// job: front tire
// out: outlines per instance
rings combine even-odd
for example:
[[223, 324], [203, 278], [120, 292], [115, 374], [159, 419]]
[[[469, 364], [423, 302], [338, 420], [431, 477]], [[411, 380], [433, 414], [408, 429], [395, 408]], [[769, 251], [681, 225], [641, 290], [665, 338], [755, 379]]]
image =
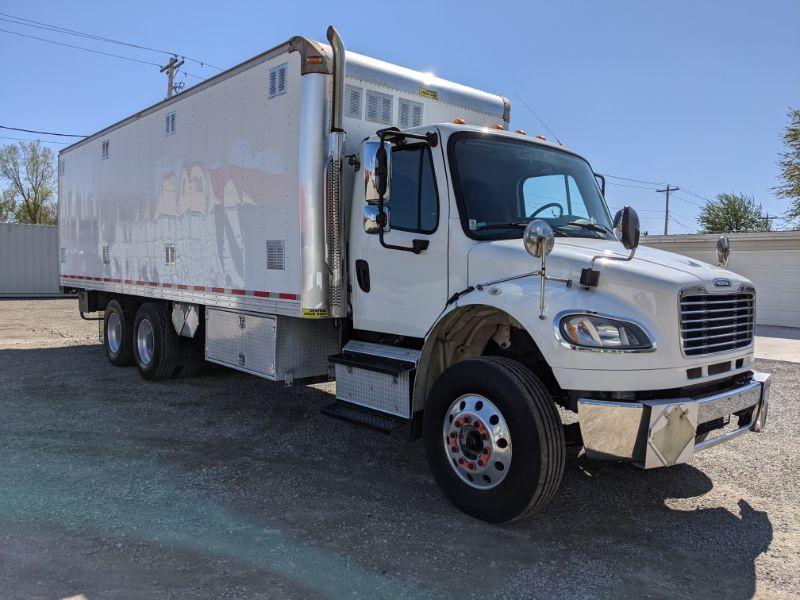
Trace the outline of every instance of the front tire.
[[482, 357], [461, 362], [447, 369], [434, 384], [425, 408], [423, 432], [428, 462], [436, 482], [453, 505], [469, 515], [491, 523], [507, 522], [529, 516], [541, 510], [555, 495], [563, 476], [565, 460], [565, 443], [562, 425], [549, 392], [534, 374], [516, 361], [499, 357]]
[[132, 333], [134, 317], [134, 312], [131, 307], [122, 305], [117, 299], [108, 302], [105, 310], [104, 321], [104, 348], [109, 362], [115, 366], [128, 366], [134, 363], [132, 341]]
[[141, 305], [136, 315], [134, 323], [132, 344], [135, 361], [140, 374], [144, 378], [151, 381], [167, 379], [175, 376], [180, 369], [180, 348], [178, 338], [168, 314], [165, 302], [149, 302]]

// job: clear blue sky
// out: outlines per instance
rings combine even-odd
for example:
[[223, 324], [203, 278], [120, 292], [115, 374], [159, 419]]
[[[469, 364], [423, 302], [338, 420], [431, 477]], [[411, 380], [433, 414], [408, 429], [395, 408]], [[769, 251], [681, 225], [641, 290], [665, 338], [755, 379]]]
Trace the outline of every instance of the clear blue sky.
[[[255, 2], [149, 1], [121, 2], [0, 1], [1, 12], [199, 58], [221, 67], [231, 66], [299, 33], [323, 41], [327, 24], [336, 24], [349, 49], [510, 97], [512, 101], [512, 127], [550, 136], [517, 98], [522, 96], [567, 145], [589, 158], [596, 171], [642, 180], [677, 184], [705, 198], [727, 190], [753, 194], [771, 214], [784, 213], [785, 203], [774, 198], [771, 189], [778, 182], [776, 163], [788, 107], [800, 105], [800, 1], [699, 1], [449, 2]], [[90, 133], [161, 99], [166, 83], [157, 68], [0, 33], [0, 125], [69, 133]], [[650, 189], [610, 185], [606, 197], [613, 208], [629, 203], [639, 211], [645, 229], [658, 234], [663, 228], [663, 196]], [[166, 56], [1, 22], [1, 28], [161, 63]], [[699, 199], [681, 191], [670, 202], [676, 218], [693, 231]], [[218, 71], [187, 62], [189, 73], [206, 76]], [[36, 137], [1, 131], [1, 136]], [[673, 221], [670, 232], [684, 232]]]

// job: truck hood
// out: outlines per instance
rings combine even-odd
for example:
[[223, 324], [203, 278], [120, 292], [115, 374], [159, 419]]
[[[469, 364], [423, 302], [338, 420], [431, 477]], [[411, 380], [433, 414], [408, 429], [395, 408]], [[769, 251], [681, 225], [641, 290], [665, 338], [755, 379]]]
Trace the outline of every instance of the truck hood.
[[[595, 261], [595, 269], [601, 273], [598, 289], [608, 289], [618, 285], [640, 290], [649, 286], [654, 290], [667, 288], [674, 290], [692, 285], [701, 285], [714, 290], [714, 279], [728, 279], [731, 283], [730, 289], [737, 289], [741, 283], [750, 283], [746, 279], [729, 271], [692, 258], [656, 249], [640, 246], [636, 251], [634, 258], [628, 262], [600, 260]], [[468, 257], [468, 277], [470, 285], [499, 279], [539, 269], [539, 260], [532, 257], [525, 250], [521, 239], [511, 240], [499, 240], [477, 244], [470, 251]], [[577, 285], [582, 267], [588, 267], [593, 256], [626, 258], [629, 253], [619, 241], [587, 238], [556, 238], [553, 250], [547, 259], [547, 270], [549, 275], [572, 278]]]

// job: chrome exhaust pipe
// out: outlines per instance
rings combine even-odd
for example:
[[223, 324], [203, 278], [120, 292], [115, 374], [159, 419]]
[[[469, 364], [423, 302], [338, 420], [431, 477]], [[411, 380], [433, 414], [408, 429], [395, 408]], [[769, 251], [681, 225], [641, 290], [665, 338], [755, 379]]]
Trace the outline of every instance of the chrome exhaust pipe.
[[333, 26], [328, 26], [327, 35], [333, 54], [333, 82], [331, 115], [330, 156], [325, 172], [326, 194], [326, 232], [327, 260], [329, 272], [329, 294], [330, 316], [336, 318], [345, 318], [347, 314], [347, 303], [345, 281], [345, 267], [342, 194], [342, 155], [345, 138], [345, 132], [342, 126], [342, 118], [345, 72], [345, 48], [341, 37]]

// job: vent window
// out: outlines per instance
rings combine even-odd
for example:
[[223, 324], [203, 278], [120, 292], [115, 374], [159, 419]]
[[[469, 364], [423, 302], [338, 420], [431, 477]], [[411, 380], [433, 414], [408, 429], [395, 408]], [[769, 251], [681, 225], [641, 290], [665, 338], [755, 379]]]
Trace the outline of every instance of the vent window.
[[66, 260], [66, 252], [64, 247], [61, 247], [59, 251], [59, 261], [61, 264], [65, 264]]
[[109, 156], [109, 151], [110, 141], [105, 139], [102, 143], [101, 148], [101, 155], [102, 159], [107, 159]]
[[105, 244], [102, 248], [102, 260], [103, 264], [110, 264], [110, 257], [109, 246]]
[[166, 244], [165, 247], [165, 265], [174, 265], [175, 263], [176, 255], [175, 246], [172, 244]]
[[367, 92], [367, 99], [366, 120], [384, 124], [391, 124], [392, 120], [393, 104], [393, 98], [391, 95], [369, 90]]
[[282, 64], [269, 70], [269, 85], [268, 96], [271, 98], [285, 93], [287, 84], [287, 63]]
[[175, 133], [175, 120], [176, 116], [175, 111], [173, 111], [165, 115], [165, 135], [170, 135]]
[[399, 127], [404, 128], [417, 127], [422, 125], [423, 115], [423, 104], [421, 103], [405, 99], [399, 99]]
[[362, 114], [363, 88], [347, 85], [346, 88], [346, 99], [345, 103], [346, 109], [346, 116], [357, 119], [362, 119]]
[[285, 266], [285, 240], [266, 240], [267, 262], [267, 270], [284, 270]]

